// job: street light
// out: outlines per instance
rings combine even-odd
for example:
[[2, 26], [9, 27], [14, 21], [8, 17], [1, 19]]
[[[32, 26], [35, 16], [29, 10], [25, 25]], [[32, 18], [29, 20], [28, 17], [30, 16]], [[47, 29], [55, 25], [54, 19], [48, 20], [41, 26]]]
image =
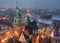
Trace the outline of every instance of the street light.
[[1, 40], [1, 42], [5, 42], [9, 39], [7, 38], [5, 38]]

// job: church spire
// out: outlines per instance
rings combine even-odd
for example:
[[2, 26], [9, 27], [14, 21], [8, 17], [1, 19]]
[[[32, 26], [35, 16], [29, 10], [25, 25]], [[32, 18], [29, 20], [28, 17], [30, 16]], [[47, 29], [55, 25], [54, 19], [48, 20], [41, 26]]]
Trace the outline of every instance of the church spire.
[[16, 4], [16, 10], [19, 10], [18, 3], [17, 1]]
[[19, 12], [18, 2], [16, 2], [16, 13], [20, 13]]
[[13, 26], [15, 27], [19, 27], [20, 25], [20, 12], [19, 14], [20, 10], [19, 12], [18, 2], [16, 2], [16, 11], [15, 9], [16, 12], [14, 16]]

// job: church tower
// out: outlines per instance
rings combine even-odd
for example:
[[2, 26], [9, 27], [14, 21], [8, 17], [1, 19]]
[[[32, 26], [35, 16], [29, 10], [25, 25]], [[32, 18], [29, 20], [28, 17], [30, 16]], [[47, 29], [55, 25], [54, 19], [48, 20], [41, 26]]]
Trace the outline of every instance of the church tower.
[[28, 23], [26, 24], [30, 23], [30, 15], [31, 15], [29, 11], [30, 10], [27, 10], [25, 22]]
[[19, 27], [20, 25], [20, 15], [19, 11], [18, 2], [16, 8], [15, 12], [16, 12], [14, 16], [13, 25], [12, 23], [13, 27]]

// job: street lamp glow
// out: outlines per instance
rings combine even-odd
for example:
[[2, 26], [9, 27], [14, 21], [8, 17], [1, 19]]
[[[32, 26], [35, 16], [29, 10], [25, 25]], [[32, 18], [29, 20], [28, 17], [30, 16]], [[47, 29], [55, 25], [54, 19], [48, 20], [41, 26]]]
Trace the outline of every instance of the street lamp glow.
[[6, 39], [1, 40], [1, 42], [5, 42], [8, 38], [4, 38]]
[[52, 33], [51, 31], [51, 37], [55, 36], [54, 35], [53, 31]]

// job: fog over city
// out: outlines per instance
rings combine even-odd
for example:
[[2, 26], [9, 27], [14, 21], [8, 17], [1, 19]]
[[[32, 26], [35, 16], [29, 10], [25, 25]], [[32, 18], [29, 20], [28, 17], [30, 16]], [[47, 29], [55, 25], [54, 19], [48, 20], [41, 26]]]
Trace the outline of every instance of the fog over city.
[[18, 1], [18, 4], [20, 8], [60, 8], [60, 0], [4, 0], [0, 0], [0, 8], [3, 7], [10, 7], [14, 8], [16, 6], [16, 2]]

